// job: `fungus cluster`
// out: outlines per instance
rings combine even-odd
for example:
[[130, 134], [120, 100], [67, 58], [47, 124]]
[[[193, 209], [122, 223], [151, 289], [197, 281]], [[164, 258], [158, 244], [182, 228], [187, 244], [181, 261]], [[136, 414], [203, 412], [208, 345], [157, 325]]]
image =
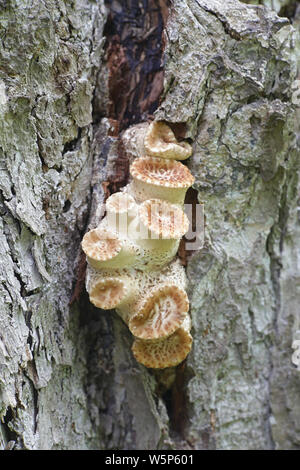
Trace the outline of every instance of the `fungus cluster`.
[[85, 234], [82, 241], [82, 247], [88, 262], [86, 285], [90, 300], [96, 307], [103, 309], [115, 309], [130, 330], [134, 338], [132, 352], [137, 361], [150, 368], [163, 368], [175, 366], [184, 360], [191, 348], [192, 342], [188, 298], [186, 292], [186, 278], [185, 271], [176, 256], [181, 238], [187, 233], [189, 226], [183, 207], [186, 191], [193, 184], [194, 179], [188, 168], [179, 161], [188, 158], [193, 150], [187, 142], [178, 142], [172, 130], [164, 122], [154, 122], [148, 125], [136, 126], [139, 153], [130, 165], [130, 182], [121, 191], [110, 196], [106, 202], [106, 214], [98, 226]]

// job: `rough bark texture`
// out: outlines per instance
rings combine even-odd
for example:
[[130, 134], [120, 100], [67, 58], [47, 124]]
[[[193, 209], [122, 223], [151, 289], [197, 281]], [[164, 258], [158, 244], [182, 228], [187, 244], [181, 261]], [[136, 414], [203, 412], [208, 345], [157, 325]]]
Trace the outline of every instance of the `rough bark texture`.
[[[296, 79], [300, 47], [294, 27], [299, 29], [299, 9], [294, 8], [295, 2], [240, 2], [236, 0], [174, 0], [170, 6], [165, 0], [111, 1], [93, 0], [29, 2], [0, 1], [0, 224], [0, 448], [53, 449], [165, 449], [169, 448], [222, 449], [300, 449], [300, 375], [291, 362], [293, 337], [300, 327], [299, 310], [300, 287], [299, 160], [297, 117], [292, 101], [292, 85]], [[128, 162], [118, 134], [130, 125], [147, 119], [153, 113], [190, 139], [195, 151], [188, 164], [196, 179], [193, 197], [205, 204], [206, 238], [204, 249], [186, 258], [195, 346], [187, 361], [176, 369], [155, 373], [137, 364], [131, 355], [132, 336], [114, 312], [103, 312], [91, 306], [83, 287], [85, 262], [79, 247], [83, 233], [101, 219], [101, 202], [127, 182]]]

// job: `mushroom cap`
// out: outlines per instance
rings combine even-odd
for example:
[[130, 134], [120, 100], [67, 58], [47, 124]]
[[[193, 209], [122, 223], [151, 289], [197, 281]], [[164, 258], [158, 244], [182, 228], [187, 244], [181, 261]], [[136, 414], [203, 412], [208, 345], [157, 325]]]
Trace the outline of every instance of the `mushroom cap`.
[[113, 194], [106, 200], [106, 206], [107, 210], [116, 214], [124, 214], [133, 210], [134, 209], [136, 204], [133, 197], [127, 193], [122, 192], [118, 192]]
[[194, 182], [194, 178], [187, 167], [181, 163], [174, 160], [169, 160], [161, 158], [147, 157], [143, 157], [135, 160], [130, 167], [130, 173], [133, 178], [145, 183], [151, 184], [155, 186], [159, 186], [171, 188], [189, 188]]
[[153, 121], [150, 125], [144, 139], [144, 147], [148, 155], [156, 157], [163, 158], [179, 160], [184, 160], [188, 158], [192, 153], [192, 148], [190, 144], [186, 142], [178, 142], [172, 130], [168, 125], [163, 122], [157, 121]]
[[169, 367], [173, 367], [178, 365], [186, 358], [190, 351], [192, 346], [192, 337], [189, 332], [182, 328], [180, 328], [166, 339], [152, 340], [135, 339], [132, 347], [132, 351], [134, 356], [138, 362], [149, 368], [163, 369]]
[[93, 283], [90, 289], [89, 293], [90, 301], [97, 307], [103, 309], [113, 309], [118, 306], [127, 295], [128, 294], [126, 285], [124, 280], [115, 277], [100, 279]]
[[140, 218], [145, 227], [147, 227], [151, 233], [155, 235], [155, 237], [166, 239], [180, 239], [188, 230], [189, 226], [189, 222], [188, 218], [181, 208], [164, 200], [156, 199], [148, 199], [141, 204], [140, 209]]
[[188, 313], [189, 307], [189, 303], [187, 295], [185, 291], [177, 286], [172, 284], [165, 284], [155, 289], [144, 299], [142, 303], [137, 306], [137, 311], [131, 317], [129, 321], [129, 328], [133, 335], [141, 339], [156, 339], [166, 337], [170, 335], [180, 327]]
[[105, 230], [96, 228], [91, 230], [85, 234], [81, 243], [82, 248], [86, 255], [90, 258], [95, 261], [107, 261], [112, 259], [119, 254], [122, 248], [122, 244], [120, 240], [114, 237]]

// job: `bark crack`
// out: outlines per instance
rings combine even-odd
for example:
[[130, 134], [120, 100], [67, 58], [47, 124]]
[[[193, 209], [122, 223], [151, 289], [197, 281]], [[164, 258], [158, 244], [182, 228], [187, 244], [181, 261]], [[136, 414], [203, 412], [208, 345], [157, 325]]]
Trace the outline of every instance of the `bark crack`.
[[200, 8], [214, 16], [222, 25], [225, 33], [231, 37], [231, 38], [236, 40], [238, 41], [242, 40], [242, 38], [240, 34], [235, 30], [231, 27], [227, 20], [220, 13], [215, 11], [200, 3], [196, 0], [196, 1]]

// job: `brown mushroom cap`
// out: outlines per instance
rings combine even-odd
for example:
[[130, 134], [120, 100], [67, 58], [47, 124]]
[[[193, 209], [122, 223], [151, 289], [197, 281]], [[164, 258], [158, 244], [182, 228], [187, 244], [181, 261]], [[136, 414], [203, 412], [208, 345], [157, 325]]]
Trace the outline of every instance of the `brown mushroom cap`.
[[122, 248], [122, 242], [104, 230], [100, 230], [96, 228], [96, 229], [91, 230], [85, 234], [81, 243], [82, 248], [86, 255], [91, 259], [95, 261], [107, 261], [112, 259], [119, 254]]
[[169, 367], [174, 367], [181, 363], [186, 358], [190, 351], [192, 346], [192, 337], [189, 332], [183, 328], [180, 328], [166, 339], [150, 340], [135, 339], [132, 348], [134, 356], [138, 362], [149, 368], [163, 369]]
[[89, 294], [91, 303], [93, 303], [97, 307], [103, 309], [113, 309], [117, 307], [124, 299], [128, 294], [126, 285], [123, 279], [113, 278], [107, 278], [101, 279], [94, 283], [91, 287]]
[[174, 160], [168, 160], [159, 158], [147, 157], [143, 157], [135, 160], [130, 167], [130, 172], [132, 177], [140, 181], [156, 186], [161, 186], [169, 188], [189, 188], [194, 182], [194, 178], [187, 167], [181, 163]]
[[148, 228], [151, 234], [158, 238], [169, 239], [180, 239], [188, 231], [189, 223], [187, 216], [178, 206], [159, 199], [150, 199], [142, 202], [140, 209], [140, 218], [144, 226]]
[[151, 156], [162, 158], [180, 160], [184, 160], [188, 158], [192, 153], [192, 148], [189, 143], [185, 142], [178, 142], [173, 132], [169, 126], [163, 122], [155, 121], [150, 124], [144, 140], [144, 147], [147, 154]]
[[134, 336], [143, 339], [156, 339], [166, 337], [172, 334], [175, 330], [179, 328], [187, 315], [189, 308], [189, 302], [186, 292], [182, 289], [175, 285], [169, 284], [158, 287], [154, 290], [146, 298], [141, 305], [137, 306], [137, 312], [132, 315], [129, 321], [129, 328]]

